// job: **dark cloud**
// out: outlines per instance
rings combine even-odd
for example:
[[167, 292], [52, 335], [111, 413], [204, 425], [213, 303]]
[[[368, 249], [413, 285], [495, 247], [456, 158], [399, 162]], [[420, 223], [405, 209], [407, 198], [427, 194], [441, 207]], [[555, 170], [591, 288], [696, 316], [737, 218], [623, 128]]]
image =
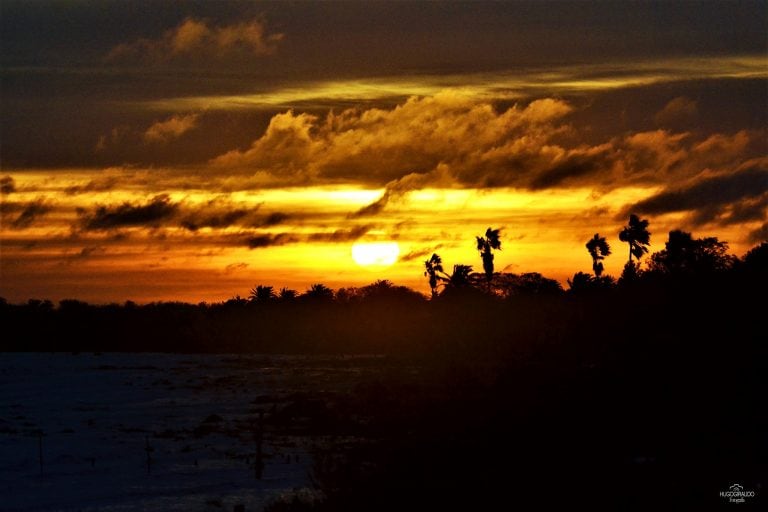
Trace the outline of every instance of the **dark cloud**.
[[764, 220], [768, 211], [768, 192], [761, 196], [756, 198], [749, 198], [738, 202], [731, 205], [727, 218], [723, 219], [723, 223], [734, 224]]
[[[696, 90], [666, 91], [663, 101], [651, 103], [638, 86], [635, 96], [610, 109], [613, 135], [634, 127], [621, 125], [624, 109], [640, 104], [645, 118], [652, 123], [653, 113], [675, 96], [695, 99], [707, 122], [722, 125], [728, 111], [742, 113], [735, 122], [744, 127], [745, 117], [765, 125], [764, 106], [764, 77], [743, 78], [726, 71], [727, 80], [701, 85], [699, 73], [685, 66], [711, 56], [764, 56], [766, 52], [766, 4], [762, 0], [731, 2], [536, 2], [456, 2], [448, 8], [441, 2], [291, 2], [199, 1], [158, 2], [146, 0], [94, 2], [14, 1], [3, 1], [2, 31], [3, 99], [3, 163], [21, 167], [101, 166], [132, 162], [160, 165], [189, 163], [192, 152], [199, 162], [246, 144], [238, 129], [199, 126], [180, 141], [187, 151], [163, 151], [164, 144], [148, 146], [136, 143], [150, 123], [193, 110], [161, 106], [165, 100], [227, 95], [235, 98], [256, 93], [271, 96], [280, 91], [315, 90], [317, 84], [337, 84], [340, 79], [362, 84], [372, 77], [384, 77], [414, 86], [372, 98], [353, 97], [359, 89], [352, 87], [349, 98], [296, 98], [270, 104], [268, 115], [291, 107], [317, 113], [317, 104], [338, 109], [368, 101], [381, 108], [412, 94], [423, 94], [424, 75], [414, 76], [414, 70], [429, 72], [439, 87], [461, 87], [493, 74], [508, 73], [497, 89], [501, 102], [517, 97], [522, 89], [526, 98], [563, 93], [562, 76], [557, 69], [564, 64], [580, 71], [566, 80], [574, 84], [587, 77], [586, 90], [568, 89], [568, 93], [584, 98], [601, 79], [612, 89], [624, 89], [621, 79], [639, 72], [646, 78], [671, 72]], [[134, 128], [131, 150], [92, 154], [84, 149], [120, 123]], [[713, 115], [702, 100], [702, 88], [723, 106]], [[105, 72], [103, 58], [111, 49], [115, 65]], [[682, 67], [663, 64], [673, 54], [681, 59]], [[219, 145], [202, 153], [202, 138]], [[159, 110], [138, 112], [148, 103], [160, 104]], [[732, 88], [751, 80], [750, 93]], [[595, 67], [608, 64], [609, 74], [596, 73]], [[260, 57], [278, 47], [274, 58]], [[424, 171], [413, 167], [398, 172]]]
[[105, 177], [100, 177], [89, 181], [83, 185], [74, 185], [66, 188], [65, 193], [69, 195], [73, 195], [90, 192], [100, 192], [112, 190], [118, 185], [119, 181], [117, 177], [113, 176], [109, 176]]
[[80, 225], [87, 230], [105, 230], [123, 227], [156, 225], [174, 215], [178, 210], [178, 204], [171, 202], [169, 195], [162, 194], [154, 197], [145, 204], [133, 204], [126, 202], [116, 207], [98, 206], [91, 212], [80, 210]]
[[268, 227], [284, 223], [286, 221], [292, 217], [289, 214], [281, 212], [274, 212], [261, 219], [256, 227]]
[[[768, 166], [764, 161], [739, 169], [733, 173], [697, 179], [685, 186], [666, 190], [630, 206], [621, 215], [622, 219], [629, 211], [645, 214], [661, 214], [675, 212], [697, 210], [701, 211], [700, 222], [712, 219], [730, 205], [737, 202], [761, 197], [768, 192]], [[745, 208], [750, 203], [745, 203]]]
[[748, 236], [749, 243], [760, 243], [768, 240], [768, 222], [765, 222], [758, 228], [750, 232]]
[[248, 268], [249, 264], [244, 262], [237, 262], [239, 263], [234, 263], [227, 265], [224, 269], [224, 273], [228, 274], [237, 272], [245, 269]]
[[36, 220], [43, 216], [52, 210], [52, 206], [47, 203], [45, 199], [41, 198], [28, 203], [14, 203], [7, 205], [3, 202], [3, 213], [7, 213], [14, 210], [20, 209], [21, 213], [11, 222], [10, 226], [14, 229], [23, 229], [28, 227], [33, 224]]
[[0, 193], [5, 194], [10, 194], [16, 191], [15, 184], [15, 180], [10, 176], [8, 175], [0, 178]]
[[419, 259], [423, 257], [428, 257], [436, 251], [443, 247], [443, 244], [439, 244], [428, 248], [413, 250], [404, 255], [400, 256], [398, 260], [405, 262], [411, 261]]
[[248, 247], [254, 249], [276, 246], [280, 246], [301, 241], [301, 239], [293, 234], [285, 233], [280, 233], [276, 234], [263, 234], [245, 237], [245, 242]]
[[369, 225], [360, 225], [345, 229], [340, 229], [330, 232], [320, 232], [307, 234], [303, 235], [291, 233], [280, 233], [272, 234], [270, 233], [246, 236], [243, 240], [249, 248], [254, 249], [275, 246], [280, 246], [293, 243], [308, 242], [320, 242], [341, 243], [353, 241], [362, 237], [370, 231], [373, 226]]
[[345, 242], [357, 240], [366, 234], [374, 227], [371, 225], [360, 225], [345, 229], [339, 229], [329, 233], [314, 233], [307, 235], [306, 240], [312, 242]]
[[680, 96], [669, 101], [660, 111], [655, 114], [654, 119], [657, 125], [677, 125], [690, 120], [695, 117], [698, 112], [698, 107], [697, 102], [684, 96]]
[[607, 168], [605, 159], [600, 157], [601, 155], [592, 155], [574, 154], [565, 161], [544, 169], [530, 181], [530, 188], [534, 190], [546, 189], [562, 185], [570, 180], [575, 179], [582, 178], [596, 172], [603, 171]]
[[250, 213], [248, 209], [241, 208], [225, 211], [207, 211], [204, 209], [189, 215], [180, 221], [181, 226], [191, 231], [196, 231], [203, 227], [222, 228], [237, 224], [242, 219]]
[[98, 255], [106, 253], [106, 247], [99, 245], [94, 245], [85, 247], [84, 247], [78, 252], [71, 256], [71, 263], [73, 259], [74, 261], [87, 259]]

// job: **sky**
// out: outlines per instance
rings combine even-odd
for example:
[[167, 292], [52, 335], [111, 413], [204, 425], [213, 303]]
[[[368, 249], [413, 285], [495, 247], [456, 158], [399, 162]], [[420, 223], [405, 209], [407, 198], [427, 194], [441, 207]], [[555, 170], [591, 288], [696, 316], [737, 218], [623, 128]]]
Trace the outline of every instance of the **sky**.
[[[427, 292], [422, 263], [437, 251], [448, 269], [459, 262], [483, 269], [474, 240], [489, 227], [501, 228], [502, 250], [495, 255], [497, 271], [537, 272], [564, 282], [576, 272], [592, 270], [585, 244], [596, 232], [607, 238], [614, 252], [605, 262], [607, 273], [619, 275], [628, 249], [616, 237], [631, 212], [650, 220], [651, 252], [663, 249], [667, 232], [677, 228], [726, 240], [736, 255], [768, 238], [768, 3], [759, 2], [482, 2], [22, 1], [4, 0], [0, 6], [0, 113], [0, 295], [10, 301], [75, 298], [95, 302], [182, 300], [191, 302], [224, 300], [259, 284], [303, 290], [315, 282], [333, 287], [360, 286], [383, 278]], [[352, 257], [353, 245], [396, 243], [400, 254], [393, 265], [359, 265]]]

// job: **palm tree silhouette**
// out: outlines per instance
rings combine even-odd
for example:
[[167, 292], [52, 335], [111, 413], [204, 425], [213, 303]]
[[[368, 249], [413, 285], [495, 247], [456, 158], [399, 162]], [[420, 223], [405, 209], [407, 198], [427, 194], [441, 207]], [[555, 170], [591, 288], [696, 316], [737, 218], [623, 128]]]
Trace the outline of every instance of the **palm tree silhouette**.
[[262, 303], [270, 301], [276, 298], [273, 286], [258, 285], [250, 290], [249, 298], [251, 302]]
[[297, 296], [297, 291], [286, 287], [280, 289], [278, 296], [281, 300], [288, 301], [295, 299]]
[[611, 254], [611, 250], [609, 245], [605, 238], [596, 233], [593, 238], [586, 243], [586, 247], [593, 260], [593, 270], [596, 277], [600, 277], [604, 269], [602, 261], [604, 258]]
[[458, 264], [454, 265], [452, 274], [447, 279], [447, 286], [454, 288], [464, 288], [469, 287], [471, 283], [470, 279], [470, 275], [473, 269], [471, 265]]
[[648, 250], [647, 246], [650, 245], [650, 233], [647, 228], [649, 224], [648, 220], [642, 219], [631, 213], [628, 225], [623, 228], [619, 235], [619, 239], [623, 242], [629, 243], [629, 264], [631, 264], [633, 254], [638, 261]]
[[482, 260], [487, 283], [490, 289], [490, 283], [493, 277], [494, 269], [494, 258], [493, 249], [501, 250], [500, 229], [492, 229], [489, 227], [486, 231], [485, 236], [476, 236], [477, 249], [480, 253]]
[[322, 300], [332, 300], [334, 296], [333, 290], [323, 284], [314, 284], [305, 292], [304, 296], [308, 298]]
[[444, 273], [441, 257], [434, 252], [430, 259], [424, 262], [425, 268], [424, 275], [428, 277], [432, 295], [433, 298], [437, 296], [438, 281], [444, 279], [437, 275], [437, 272]]

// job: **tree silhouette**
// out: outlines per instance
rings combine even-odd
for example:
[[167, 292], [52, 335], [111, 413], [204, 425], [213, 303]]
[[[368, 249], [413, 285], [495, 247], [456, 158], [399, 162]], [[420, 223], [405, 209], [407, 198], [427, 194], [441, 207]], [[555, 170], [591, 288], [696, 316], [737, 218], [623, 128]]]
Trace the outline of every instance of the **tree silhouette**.
[[572, 279], [566, 279], [571, 293], [590, 293], [604, 291], [608, 290], [614, 286], [615, 282], [614, 278], [609, 275], [601, 276], [594, 276], [590, 274], [582, 272], [577, 272]]
[[600, 236], [596, 232], [594, 237], [586, 243], [586, 247], [593, 260], [593, 269], [595, 276], [600, 277], [604, 269], [602, 261], [603, 259], [611, 254], [611, 250], [609, 245], [605, 238]]
[[768, 273], [768, 242], [762, 242], [762, 243], [750, 249], [744, 256], [742, 260], [745, 268], [749, 271], [764, 273]]
[[430, 259], [424, 262], [425, 268], [424, 275], [428, 277], [433, 299], [437, 294], [437, 290], [439, 282], [442, 278], [436, 274], [439, 272], [444, 274], [441, 257], [434, 252]]
[[268, 302], [276, 298], [273, 286], [258, 285], [250, 290], [249, 301], [257, 303], [263, 303]]
[[733, 256], [727, 254], [728, 246], [727, 242], [721, 242], [715, 237], [694, 239], [690, 233], [680, 230], [674, 230], [669, 232], [668, 240], [665, 244], [665, 249], [652, 255], [650, 266], [651, 271], [666, 274], [674, 275], [707, 273], [727, 270], [733, 266], [736, 260]]
[[284, 287], [279, 290], [278, 296], [279, 300], [288, 301], [292, 300], [296, 298], [298, 294], [296, 290], [291, 289]]
[[326, 300], [330, 300], [334, 298], [334, 293], [332, 289], [323, 284], [314, 284], [305, 292], [304, 296], [311, 299]]
[[486, 231], [485, 236], [476, 236], [477, 248], [481, 257], [488, 287], [490, 288], [490, 283], [493, 277], [494, 269], [494, 256], [493, 251], [494, 249], [501, 250], [500, 229], [492, 229], [489, 227]]
[[619, 235], [619, 239], [623, 242], [628, 243], [629, 247], [629, 263], [632, 264], [632, 255], [639, 261], [642, 256], [649, 251], [647, 247], [650, 243], [650, 233], [647, 228], [649, 223], [648, 220], [642, 219], [631, 213], [628, 225], [623, 228]]
[[470, 275], [473, 269], [471, 265], [455, 264], [453, 270], [450, 276], [448, 276], [446, 285], [451, 288], [459, 289], [460, 288], [468, 288], [471, 284]]

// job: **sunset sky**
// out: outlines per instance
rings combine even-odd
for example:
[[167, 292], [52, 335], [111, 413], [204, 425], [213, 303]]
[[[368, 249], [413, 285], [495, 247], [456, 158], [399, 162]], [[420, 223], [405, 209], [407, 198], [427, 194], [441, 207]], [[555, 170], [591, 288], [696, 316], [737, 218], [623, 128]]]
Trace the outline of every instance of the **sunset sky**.
[[[605, 261], [607, 272], [618, 276], [628, 251], [616, 236], [631, 211], [650, 220], [652, 252], [662, 249], [668, 230], [678, 228], [726, 240], [737, 255], [768, 237], [768, 11], [766, 2], [391, 2], [3, 1], [0, 14], [2, 79], [0, 267], [0, 295], [13, 303], [33, 298], [76, 298], [91, 301], [224, 300], [259, 283], [302, 290], [319, 281], [331, 287], [363, 285], [384, 278], [427, 292], [422, 262], [437, 251], [448, 268], [459, 262], [483, 269], [473, 239], [488, 227], [502, 228], [502, 250], [496, 257], [496, 269], [508, 272], [538, 272], [563, 282], [575, 272], [592, 270], [585, 243], [596, 231], [607, 237], [615, 253]], [[400, 256], [393, 266], [360, 266], [352, 259], [352, 245], [363, 242], [397, 242]]]

